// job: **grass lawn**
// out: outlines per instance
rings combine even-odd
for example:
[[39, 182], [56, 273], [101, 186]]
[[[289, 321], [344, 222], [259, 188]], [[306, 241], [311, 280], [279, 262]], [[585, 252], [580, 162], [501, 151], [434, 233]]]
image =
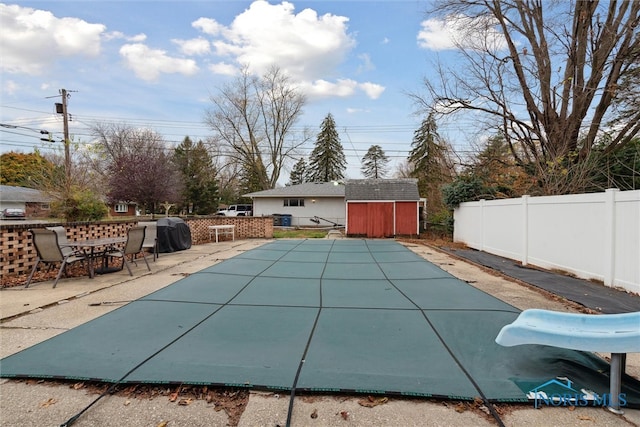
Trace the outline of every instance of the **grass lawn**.
[[273, 236], [275, 238], [323, 238], [327, 236], [328, 230], [310, 230], [308, 229], [292, 230], [274, 229]]

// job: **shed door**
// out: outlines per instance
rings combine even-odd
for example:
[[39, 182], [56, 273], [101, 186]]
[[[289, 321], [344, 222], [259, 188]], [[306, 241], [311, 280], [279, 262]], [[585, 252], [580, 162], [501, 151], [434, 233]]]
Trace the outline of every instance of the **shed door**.
[[350, 202], [348, 205], [348, 235], [354, 235], [365, 236], [371, 238], [378, 238], [392, 236], [394, 235], [394, 225], [393, 202], [370, 202], [366, 203]]
[[348, 234], [350, 235], [367, 236], [367, 223], [368, 225], [367, 204], [365, 203], [348, 203], [348, 216], [347, 220], [348, 228]]
[[368, 203], [368, 220], [367, 237], [374, 238], [389, 237], [394, 236], [394, 217], [393, 202], [384, 202], [380, 203], [376, 202], [377, 203]]
[[396, 225], [396, 235], [414, 235], [418, 234], [418, 206], [417, 202], [396, 202], [396, 219], [395, 217]]

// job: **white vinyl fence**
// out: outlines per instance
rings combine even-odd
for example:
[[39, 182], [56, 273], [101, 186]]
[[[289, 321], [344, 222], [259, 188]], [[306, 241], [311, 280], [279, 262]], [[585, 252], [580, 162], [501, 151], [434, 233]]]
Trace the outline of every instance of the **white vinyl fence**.
[[622, 288], [630, 292], [640, 293], [640, 190], [626, 191], [611, 189], [601, 193], [536, 197], [524, 196], [520, 198], [462, 203], [454, 212], [454, 241], [463, 243], [472, 248], [547, 269], [556, 269], [571, 273], [583, 279], [594, 279], [602, 281], [606, 286]]

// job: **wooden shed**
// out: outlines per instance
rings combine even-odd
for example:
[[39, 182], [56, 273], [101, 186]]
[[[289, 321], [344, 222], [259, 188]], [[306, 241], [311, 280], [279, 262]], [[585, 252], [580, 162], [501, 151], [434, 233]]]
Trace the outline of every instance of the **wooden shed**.
[[345, 183], [346, 217], [347, 217], [345, 233], [349, 236], [359, 236], [371, 238], [393, 237], [399, 235], [419, 235], [419, 208], [420, 200], [417, 183], [417, 179], [368, 179], [366, 180], [350, 180]]

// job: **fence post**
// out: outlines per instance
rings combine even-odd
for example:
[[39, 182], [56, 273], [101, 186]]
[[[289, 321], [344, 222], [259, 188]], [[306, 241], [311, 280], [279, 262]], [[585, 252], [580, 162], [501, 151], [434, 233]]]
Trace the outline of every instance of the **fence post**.
[[485, 199], [481, 199], [479, 202], [480, 212], [480, 246], [479, 250], [484, 252], [485, 230], [486, 230], [484, 218]]
[[522, 245], [521, 262], [523, 266], [528, 265], [528, 221], [529, 223], [528, 215], [528, 206], [529, 196], [524, 194], [521, 198], [522, 202]]
[[615, 210], [616, 206], [616, 195], [619, 190], [615, 188], [605, 190], [605, 205], [604, 230], [605, 234], [604, 239], [604, 268], [603, 281], [605, 286], [613, 287], [615, 279], [615, 245], [616, 223], [616, 214]]

